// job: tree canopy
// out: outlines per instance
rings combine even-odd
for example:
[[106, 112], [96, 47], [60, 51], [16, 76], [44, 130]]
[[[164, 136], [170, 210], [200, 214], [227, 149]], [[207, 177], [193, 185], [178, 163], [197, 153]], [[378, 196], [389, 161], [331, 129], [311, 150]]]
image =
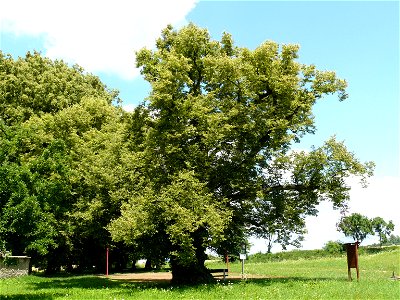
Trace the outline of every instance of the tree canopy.
[[[348, 152], [343, 144], [332, 138], [323, 146], [308, 153], [292, 153], [290, 147], [308, 133], [314, 133], [312, 106], [326, 94], [338, 93], [339, 100], [346, 100], [346, 81], [337, 78], [334, 72], [317, 70], [314, 65], [305, 65], [297, 62], [299, 46], [295, 45], [282, 45], [269, 41], [252, 50], [235, 46], [231, 36], [225, 32], [220, 41], [212, 40], [206, 30], [191, 24], [177, 31], [168, 26], [157, 41], [155, 50], [143, 49], [137, 53], [137, 64], [146, 80], [150, 82], [152, 89], [148, 98], [136, 111], [142, 115], [140, 146], [140, 161], [138, 165], [143, 166], [136, 181], [144, 187], [122, 205], [120, 218], [113, 220], [109, 228], [114, 239], [132, 243], [140, 240], [144, 233], [148, 239], [162, 239], [160, 252], [171, 258], [173, 275], [176, 282], [208, 277], [204, 265], [204, 249], [211, 246], [221, 253], [225, 251], [236, 252], [248, 233], [251, 226], [267, 225], [265, 231], [255, 233], [262, 235], [269, 230], [281, 231], [280, 240], [287, 242], [288, 233], [298, 228], [304, 228], [304, 217], [308, 214], [316, 214], [316, 204], [325, 199], [331, 200], [335, 207], [343, 207], [349, 197], [345, 178], [351, 175], [360, 176], [364, 179], [371, 175], [373, 164], [359, 162], [352, 153]], [[276, 227], [271, 230], [268, 221]]]
[[392, 220], [388, 222], [386, 222], [383, 218], [379, 217], [374, 217], [371, 221], [374, 232], [378, 235], [379, 239], [380, 246], [388, 241], [392, 231], [394, 230], [394, 224]]
[[[117, 92], [108, 91], [98, 78], [90, 74], [86, 74], [77, 66], [71, 67], [60, 61], [52, 61], [36, 53], [28, 53], [25, 58], [14, 60], [9, 56], [1, 54], [0, 67], [1, 84], [0, 89], [0, 146], [0, 239], [14, 255], [29, 254], [34, 264], [44, 267], [48, 272], [54, 272], [61, 266], [69, 267], [75, 264], [82, 266], [86, 262], [88, 266], [99, 265], [99, 255], [88, 255], [101, 251], [110, 240], [109, 234], [104, 228], [112, 217], [108, 216], [102, 220], [91, 211], [92, 224], [83, 223], [81, 216], [86, 208], [82, 203], [92, 203], [100, 200], [104, 206], [110, 187], [103, 182], [103, 191], [99, 191], [100, 179], [95, 184], [92, 179], [95, 175], [93, 171], [101, 162], [98, 148], [104, 156], [113, 145], [118, 134], [122, 125], [120, 109], [112, 105]], [[115, 213], [115, 209], [101, 207], [108, 213]], [[106, 161], [113, 161], [110, 153]], [[102, 170], [103, 176], [110, 175]]]
[[205, 29], [190, 24], [178, 30], [169, 26], [163, 30], [154, 50], [142, 49], [137, 54], [137, 64], [143, 76], [151, 85], [150, 96], [131, 113], [124, 112], [118, 105], [117, 93], [108, 89], [97, 77], [86, 73], [78, 66], [71, 67], [60, 61], [52, 61], [35, 52], [17, 60], [7, 55], [0, 54], [0, 176], [0, 242], [15, 254], [30, 254], [35, 262], [54, 272], [60, 267], [101, 268], [104, 262], [103, 252], [107, 246], [115, 253], [114, 262], [121, 266], [131, 259], [145, 257], [158, 264], [170, 259], [174, 281], [178, 283], [206, 281], [213, 279], [204, 265], [206, 247], [221, 253], [237, 253], [249, 235], [270, 236], [283, 245], [296, 244], [305, 230], [304, 216], [317, 214], [317, 205], [324, 200], [332, 201], [334, 208], [344, 209], [349, 199], [346, 177], [359, 176], [362, 183], [372, 174], [373, 164], [360, 162], [342, 143], [333, 137], [320, 146], [307, 151], [292, 151], [293, 145], [305, 135], [315, 133], [313, 105], [327, 94], [336, 94], [341, 102], [345, 100], [347, 83], [331, 71], [319, 71], [315, 66], [298, 63], [298, 45], [280, 45], [271, 41], [264, 42], [253, 50], [236, 46], [230, 34], [224, 33], [219, 41], [213, 40]]
[[42, 57], [39, 52], [28, 52], [24, 58], [19, 58], [15, 60], [9, 55], [5, 55], [0, 50], [0, 93], [1, 97], [0, 110], [0, 115], [3, 122], [8, 125], [24, 122], [34, 115], [41, 115], [44, 113], [54, 113], [75, 104], [80, 102], [83, 96], [90, 96], [104, 98], [109, 104], [117, 100], [117, 92], [113, 90], [108, 90], [106, 86], [101, 82], [99, 78], [91, 74], [85, 74], [82, 68], [77, 65], [70, 67], [64, 62], [59, 60], [53, 61], [47, 58]]
[[387, 222], [381, 217], [375, 217], [371, 219], [358, 213], [354, 213], [347, 216], [342, 217], [337, 226], [339, 231], [343, 232], [345, 236], [351, 237], [356, 241], [362, 242], [368, 235], [372, 235], [375, 233], [379, 238], [379, 244], [381, 245], [387, 242], [389, 238], [391, 233], [394, 229], [394, 225], [392, 220]]
[[354, 213], [348, 216], [344, 216], [340, 221], [337, 226], [339, 231], [343, 232], [345, 236], [352, 237], [356, 241], [361, 243], [368, 235], [373, 234], [373, 229], [372, 224], [369, 218], [358, 213]]

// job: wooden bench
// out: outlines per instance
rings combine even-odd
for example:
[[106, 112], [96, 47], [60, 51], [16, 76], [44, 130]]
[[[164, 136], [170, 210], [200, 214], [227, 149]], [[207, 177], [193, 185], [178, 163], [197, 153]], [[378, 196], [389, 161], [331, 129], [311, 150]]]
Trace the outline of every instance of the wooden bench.
[[212, 275], [215, 277], [223, 276], [223, 280], [225, 281], [227, 276], [228, 276], [228, 269], [224, 268], [225, 269], [210, 269], [210, 273], [214, 274], [215, 273], [221, 273], [217, 275]]

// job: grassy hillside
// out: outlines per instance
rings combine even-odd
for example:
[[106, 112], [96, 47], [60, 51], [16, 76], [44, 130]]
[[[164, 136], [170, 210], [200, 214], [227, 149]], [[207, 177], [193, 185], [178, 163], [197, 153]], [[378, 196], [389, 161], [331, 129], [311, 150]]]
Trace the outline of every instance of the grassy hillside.
[[[19, 278], [0, 280], [0, 299], [167, 299], [332, 299], [400, 299], [400, 281], [391, 279], [392, 272], [399, 276], [400, 270], [400, 247], [389, 251], [372, 254], [366, 254], [360, 255], [361, 278], [359, 282], [347, 280], [347, 266], [345, 257], [332, 257], [278, 261], [259, 262], [245, 261], [245, 272], [248, 277], [257, 275], [262, 278], [243, 280], [232, 280], [233, 275], [240, 275], [242, 265], [238, 262], [230, 264], [230, 279], [225, 283], [221, 281], [215, 284], [187, 287], [172, 286], [167, 283], [145, 283], [110, 280], [106, 278], [93, 276], [55, 277], [26, 276]], [[209, 262], [209, 268], [222, 268], [224, 264], [217, 262]]]

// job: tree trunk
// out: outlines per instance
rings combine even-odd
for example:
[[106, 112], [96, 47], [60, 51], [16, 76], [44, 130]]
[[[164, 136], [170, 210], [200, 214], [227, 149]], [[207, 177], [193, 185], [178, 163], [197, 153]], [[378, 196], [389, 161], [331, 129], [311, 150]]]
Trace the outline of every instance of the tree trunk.
[[137, 270], [136, 264], [136, 260], [133, 260], [132, 262], [131, 271], [133, 271], [133, 272]]
[[273, 235], [269, 233], [267, 236], [268, 243], [267, 248], [267, 253], [271, 253], [272, 247], [272, 241]]
[[194, 241], [193, 245], [195, 248], [195, 256], [192, 262], [184, 264], [175, 257], [171, 258], [170, 262], [172, 271], [172, 283], [180, 285], [185, 284], [190, 284], [211, 283], [216, 281], [204, 264], [207, 257], [205, 253], [205, 247], [203, 246], [202, 231], [200, 230], [194, 233]]
[[145, 266], [145, 270], [151, 270], [152, 268], [152, 263], [150, 259], [146, 259]]
[[267, 253], [271, 253], [272, 249], [272, 243], [270, 242], [268, 242], [267, 251]]
[[171, 259], [172, 279], [172, 283], [179, 285], [190, 284], [211, 283], [215, 281], [209, 270], [205, 267], [204, 262], [195, 261], [189, 264], [181, 265], [177, 259]]

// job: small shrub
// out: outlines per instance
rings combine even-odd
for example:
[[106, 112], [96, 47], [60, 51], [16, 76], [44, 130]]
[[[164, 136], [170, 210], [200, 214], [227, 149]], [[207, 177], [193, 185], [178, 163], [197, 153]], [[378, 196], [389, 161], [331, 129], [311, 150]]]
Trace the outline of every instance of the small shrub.
[[343, 245], [339, 242], [335, 241], [328, 241], [323, 248], [323, 250], [327, 252], [332, 255], [339, 254], [343, 253], [344, 251]]

